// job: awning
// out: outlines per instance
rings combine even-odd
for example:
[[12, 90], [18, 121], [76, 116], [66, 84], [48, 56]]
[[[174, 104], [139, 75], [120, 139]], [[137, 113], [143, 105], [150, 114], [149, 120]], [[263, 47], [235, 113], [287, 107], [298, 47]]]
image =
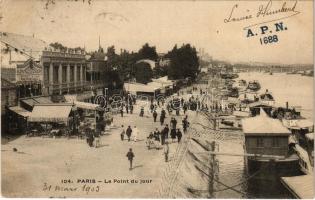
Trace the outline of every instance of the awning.
[[143, 84], [137, 83], [124, 83], [124, 86], [125, 90], [134, 94], [136, 94], [138, 92], [153, 93], [158, 90], [160, 89], [160, 88], [156, 86], [152, 86], [151, 84], [151, 86]]
[[33, 111], [31, 113], [28, 119], [29, 122], [62, 122], [67, 123], [69, 116], [70, 113], [72, 108], [72, 104], [63, 104], [59, 103], [61, 104], [38, 104], [34, 105]]
[[45, 104], [54, 103], [48, 98], [50, 97], [32, 97], [34, 98], [30, 98], [21, 100], [23, 102], [28, 105], [32, 107], [36, 104]]
[[30, 112], [19, 106], [15, 106], [13, 107], [9, 107], [9, 111], [10, 110], [15, 113], [21, 116], [25, 117], [29, 117], [31, 113], [32, 112]]
[[89, 99], [94, 96], [93, 93], [94, 92], [89, 91], [88, 92], [84, 92], [80, 94], [70, 94], [64, 95], [64, 97], [67, 102], [71, 102], [71, 103], [75, 101], [83, 101], [87, 99]]
[[97, 104], [88, 103], [86, 102], [74, 101], [74, 103], [76, 106], [76, 107], [89, 110], [101, 110], [102, 108]]
[[285, 177], [281, 177], [281, 181], [284, 185], [296, 198], [305, 199], [313, 199], [314, 197], [314, 177], [311, 175], [303, 175], [301, 176]]
[[31, 99], [27, 99], [21, 100], [21, 101], [29, 106], [33, 107], [34, 105], [38, 103], [38, 101], [37, 103], [34, 99], [30, 98]]
[[32, 98], [39, 103], [44, 104], [42, 103], [46, 104], [53, 103], [49, 98], [50, 97], [39, 97], [35, 98]]
[[87, 99], [89, 99], [94, 96], [93, 92], [91, 91], [86, 91], [88, 92], [84, 92], [81, 94], [77, 94], [76, 99], [78, 101], [83, 101]]

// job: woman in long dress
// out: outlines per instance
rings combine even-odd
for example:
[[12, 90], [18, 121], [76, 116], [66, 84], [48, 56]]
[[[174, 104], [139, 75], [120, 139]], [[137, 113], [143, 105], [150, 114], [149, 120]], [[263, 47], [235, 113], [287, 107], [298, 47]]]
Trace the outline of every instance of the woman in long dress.
[[137, 140], [139, 132], [137, 127], [135, 125], [132, 133], [134, 142], [137, 142]]

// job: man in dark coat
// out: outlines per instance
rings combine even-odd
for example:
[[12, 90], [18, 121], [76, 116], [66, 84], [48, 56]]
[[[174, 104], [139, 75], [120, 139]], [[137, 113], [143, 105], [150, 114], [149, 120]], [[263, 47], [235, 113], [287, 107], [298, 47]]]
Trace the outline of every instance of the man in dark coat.
[[164, 129], [165, 138], [168, 138], [169, 130], [168, 124], [167, 123]]
[[130, 148], [126, 156], [128, 159], [130, 163], [130, 167], [129, 170], [132, 170], [132, 165], [133, 159], [135, 156], [133, 152], [132, 153], [132, 148]]
[[133, 114], [133, 105], [131, 103], [130, 108], [130, 114]]
[[161, 125], [165, 124], [164, 123], [165, 116], [166, 114], [164, 109], [163, 108], [161, 112], [160, 119]]
[[177, 134], [178, 143], [180, 143], [182, 137], [182, 133], [181, 133], [180, 129], [177, 129], [176, 136]]
[[128, 143], [130, 141], [131, 133], [132, 135], [132, 130], [130, 126], [129, 125], [126, 131], [126, 134], [128, 138]]
[[157, 114], [156, 110], [154, 110], [153, 113], [154, 122], [156, 122]]
[[172, 139], [172, 143], [175, 141], [176, 137], [177, 134], [176, 129], [171, 129], [171, 133], [170, 134]]
[[185, 117], [183, 121], [182, 120], [184, 133], [186, 133], [187, 129], [189, 125], [189, 123], [187, 119], [187, 117]]
[[177, 121], [175, 118], [172, 118], [171, 121], [171, 129], [176, 129]]

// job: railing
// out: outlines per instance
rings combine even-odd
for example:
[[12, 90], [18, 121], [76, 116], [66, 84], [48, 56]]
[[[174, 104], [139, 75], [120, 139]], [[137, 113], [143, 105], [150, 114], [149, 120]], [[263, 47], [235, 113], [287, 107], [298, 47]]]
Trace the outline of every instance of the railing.
[[45, 57], [57, 57], [68, 58], [72, 58], [85, 59], [85, 54], [70, 53], [60, 52], [47, 51], [43, 51], [43, 52], [42, 56]]

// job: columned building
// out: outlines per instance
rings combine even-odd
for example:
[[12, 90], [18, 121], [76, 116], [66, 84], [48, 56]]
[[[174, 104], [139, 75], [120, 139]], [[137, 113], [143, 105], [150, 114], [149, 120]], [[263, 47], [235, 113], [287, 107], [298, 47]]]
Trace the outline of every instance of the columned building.
[[44, 50], [42, 54], [41, 62], [44, 69], [43, 72], [44, 81], [43, 86], [43, 93], [50, 95], [54, 95], [71, 94], [83, 91], [86, 84], [86, 71], [85, 52], [80, 50], [74, 51], [69, 50], [65, 52], [59, 52]]

